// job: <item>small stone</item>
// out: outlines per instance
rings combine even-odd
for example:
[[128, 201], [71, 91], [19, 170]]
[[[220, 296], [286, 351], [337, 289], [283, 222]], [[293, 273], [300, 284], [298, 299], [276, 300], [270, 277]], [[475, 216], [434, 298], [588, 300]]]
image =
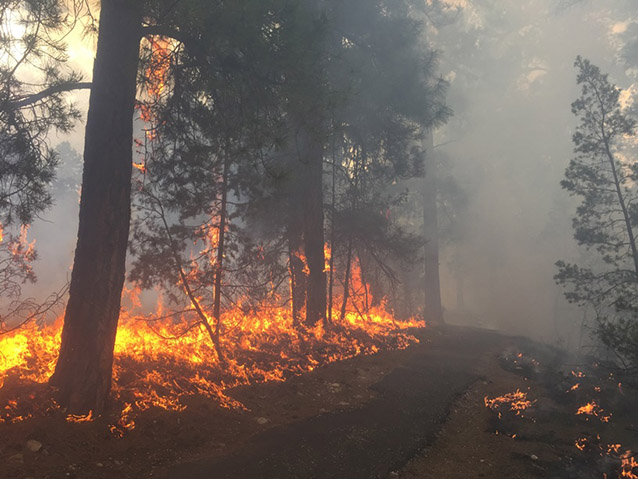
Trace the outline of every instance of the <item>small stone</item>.
[[24, 458], [23, 454], [19, 454], [21, 453], [10, 456], [8, 459], [9, 461], [19, 463], [24, 463]]
[[39, 452], [42, 448], [43, 447], [42, 443], [36, 440], [31, 439], [26, 442], [26, 449], [31, 452], [35, 453]]
[[104, 467], [104, 464], [102, 463], [98, 463], [100, 462], [96, 463], [96, 465], [99, 469], [100, 468]]
[[533, 454], [529, 457], [534, 461], [538, 461], [539, 459], [539, 457]]
[[261, 425], [264, 425], [270, 422], [271, 421], [267, 418], [263, 417], [260, 417], [256, 419], [257, 423]]

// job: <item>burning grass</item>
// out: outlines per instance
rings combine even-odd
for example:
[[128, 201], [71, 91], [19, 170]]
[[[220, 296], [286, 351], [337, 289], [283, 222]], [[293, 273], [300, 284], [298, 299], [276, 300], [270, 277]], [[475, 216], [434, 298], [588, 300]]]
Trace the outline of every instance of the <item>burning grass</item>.
[[502, 416], [502, 409], [512, 411], [515, 415], [523, 417], [525, 415], [522, 413], [533, 405], [533, 401], [528, 400], [527, 393], [521, 391], [517, 389], [515, 392], [507, 394], [491, 399], [486, 396], [484, 399], [485, 406], [493, 411], [497, 412], [500, 419]]
[[[634, 391], [626, 392], [614, 376], [596, 364], [582, 370], [568, 370], [542, 364], [535, 361], [538, 370], [533, 395], [538, 398], [536, 404], [529, 401], [527, 395], [519, 390], [492, 399], [486, 396], [484, 400], [485, 405], [491, 412], [490, 420], [494, 423], [493, 432], [498, 435], [506, 435], [526, 444], [536, 441], [550, 447], [552, 454], [563, 444], [570, 444], [572, 449], [566, 448], [556, 460], [549, 460], [542, 464], [532, 461], [535, 468], [552, 469], [566, 477], [573, 477], [613, 479], [638, 479], [638, 465], [634, 451], [636, 446], [635, 439], [626, 430], [633, 430], [635, 415]], [[518, 367], [525, 356], [508, 354], [503, 369], [518, 373], [527, 383], [528, 371]], [[558, 440], [556, 431], [561, 431], [562, 439]], [[532, 421], [524, 421], [520, 418], [528, 418]], [[575, 417], [583, 420], [574, 421]]]
[[[396, 322], [390, 314], [381, 309], [364, 314], [350, 313], [327, 329], [320, 325], [315, 328], [303, 330], [293, 324], [285, 309], [272, 307], [255, 314], [228, 313], [223, 317], [224, 331], [220, 341], [226, 357], [221, 363], [205, 330], [200, 326], [191, 329], [185, 334], [177, 334], [182, 325], [170, 320], [150, 323], [142, 318], [124, 315], [118, 331], [115, 350], [113, 397], [121, 412], [110, 428], [114, 435], [119, 436], [135, 427], [135, 418], [140, 412], [153, 408], [182, 412], [187, 406], [186, 397], [197, 395], [214, 399], [226, 408], [243, 408], [242, 404], [225, 395], [224, 390], [230, 387], [264, 381], [281, 381], [324, 364], [386, 349], [403, 349], [418, 341], [408, 329], [425, 327], [423, 321]], [[21, 421], [35, 415], [59, 413], [59, 407], [49, 398], [50, 392], [45, 385], [54, 368], [60, 343], [61, 319], [54, 324], [41, 328], [33, 327], [16, 331], [0, 338], [0, 421], [8, 423]], [[91, 421], [93, 416], [67, 416], [67, 422]]]

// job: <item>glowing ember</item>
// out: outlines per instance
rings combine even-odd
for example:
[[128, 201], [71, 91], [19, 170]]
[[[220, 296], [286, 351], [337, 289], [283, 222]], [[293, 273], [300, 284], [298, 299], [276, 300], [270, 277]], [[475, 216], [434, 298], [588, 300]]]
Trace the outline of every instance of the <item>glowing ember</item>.
[[504, 405], [508, 405], [510, 411], [514, 411], [519, 416], [523, 416], [522, 412], [529, 408], [533, 405], [533, 402], [527, 399], [527, 394], [517, 389], [515, 393], [509, 393], [502, 396], [490, 399], [486, 396], [484, 399], [485, 406], [492, 410], [496, 410]]
[[575, 391], [579, 389], [580, 385], [578, 382], [577, 384], [576, 384], [570, 388], [567, 392], [571, 392]]
[[588, 439], [586, 438], [580, 438], [576, 440], [575, 443], [576, 448], [580, 450], [580, 451], [584, 451], [588, 443]]
[[597, 401], [593, 401], [583, 406], [582, 406], [577, 410], [576, 415], [581, 415], [594, 416], [599, 418], [603, 422], [609, 422], [610, 418], [611, 418], [611, 414], [607, 416], [603, 415], [604, 411], [596, 402]]
[[135, 163], [134, 161], [133, 166], [133, 167], [142, 172], [146, 172], [146, 165], [143, 163]]
[[609, 446], [608, 444], [608, 449], [607, 454], [613, 454], [611, 453], [617, 454], [620, 452], [621, 444], [610, 444]]
[[638, 479], [637, 471], [638, 473], [638, 462], [635, 461], [635, 457], [632, 455], [631, 451], [627, 451], [621, 456], [622, 464], [620, 473], [620, 477], [630, 479]]
[[582, 414], [591, 415], [597, 415], [597, 411], [599, 408], [595, 401], [590, 403], [589, 403], [579, 408], [576, 414], [579, 415], [584, 415]]
[[93, 413], [94, 412], [90, 411], [87, 415], [68, 415], [66, 418], [67, 422], [79, 423], [83, 423], [90, 422], [94, 419], [93, 417]]

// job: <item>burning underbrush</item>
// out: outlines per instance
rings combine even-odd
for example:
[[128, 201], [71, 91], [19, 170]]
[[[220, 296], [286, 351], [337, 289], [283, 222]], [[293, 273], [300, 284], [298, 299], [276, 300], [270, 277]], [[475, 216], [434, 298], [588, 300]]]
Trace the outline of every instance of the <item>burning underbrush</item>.
[[551, 471], [553, 477], [614, 479], [619, 478], [638, 479], [638, 463], [634, 452], [638, 444], [635, 434], [638, 421], [638, 412], [635, 406], [638, 395], [633, 387], [624, 387], [618, 376], [618, 371], [612, 372], [595, 363], [576, 367], [564, 365], [564, 357], [553, 356], [537, 351], [544, 358], [540, 362], [527, 353], [509, 351], [501, 356], [501, 367], [520, 376], [526, 385], [526, 392], [518, 390], [495, 397], [485, 397], [484, 402], [490, 413], [490, 429], [494, 434], [509, 436], [515, 441], [527, 444], [529, 448], [549, 448], [553, 457], [530, 454], [523, 457], [532, 460], [529, 464], [536, 470]]
[[[381, 309], [363, 314], [349, 313], [340, 321], [336, 321], [327, 329], [322, 324], [308, 330], [294, 324], [283, 308], [271, 308], [256, 314], [228, 314], [223, 318], [224, 332], [220, 340], [225, 357], [220, 361], [207, 333], [201, 325], [184, 330], [184, 324], [171, 320], [150, 322], [142, 317], [123, 317], [118, 332], [115, 350], [113, 397], [120, 415], [112, 417], [111, 432], [118, 437], [135, 426], [136, 417], [143, 411], [153, 408], [171, 411], [183, 411], [187, 406], [189, 396], [201, 396], [214, 399], [225, 408], [244, 408], [242, 404], [224, 394], [224, 390], [235, 386], [267, 381], [280, 381], [328, 363], [360, 355], [372, 354], [385, 349], [403, 349], [417, 341], [409, 329], [425, 327], [422, 321], [398, 321]], [[64, 414], [53, 400], [46, 382], [53, 372], [60, 342], [61, 319], [54, 324], [43, 328], [29, 327], [0, 337], [0, 421], [6, 423], [19, 422], [38, 415]], [[90, 421], [92, 416], [66, 416], [68, 422]]]

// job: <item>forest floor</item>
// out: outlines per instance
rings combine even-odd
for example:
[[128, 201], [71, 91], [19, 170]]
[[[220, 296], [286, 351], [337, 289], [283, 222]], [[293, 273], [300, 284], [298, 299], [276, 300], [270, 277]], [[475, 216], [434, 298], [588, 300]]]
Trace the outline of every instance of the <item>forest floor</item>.
[[[421, 343], [403, 351], [390, 351], [331, 364], [281, 383], [254, 384], [227, 392], [247, 409], [224, 409], [210, 399], [191, 397], [185, 412], [150, 410], [136, 420], [136, 428], [118, 439], [108, 430], [109, 417], [89, 423], [71, 424], [59, 416], [42, 417], [0, 427], [0, 478], [192, 478], [203, 477], [248, 479], [253, 478], [388, 478], [604, 478], [620, 477], [623, 460], [628, 471], [633, 458], [621, 456], [628, 450], [638, 451], [638, 412], [636, 391], [598, 367], [569, 364], [571, 359], [557, 351], [525, 340], [467, 328], [427, 329], [420, 333]], [[527, 394], [528, 405], [518, 414], [510, 408], [516, 401], [497, 401], [489, 409], [484, 402], [519, 390]], [[576, 413], [581, 406], [594, 402], [591, 415]]]

